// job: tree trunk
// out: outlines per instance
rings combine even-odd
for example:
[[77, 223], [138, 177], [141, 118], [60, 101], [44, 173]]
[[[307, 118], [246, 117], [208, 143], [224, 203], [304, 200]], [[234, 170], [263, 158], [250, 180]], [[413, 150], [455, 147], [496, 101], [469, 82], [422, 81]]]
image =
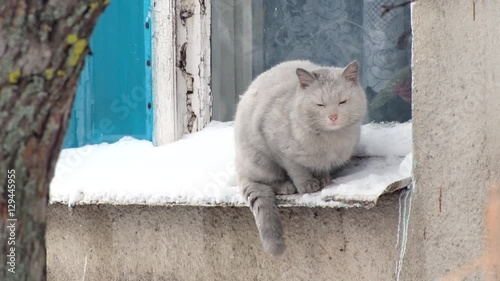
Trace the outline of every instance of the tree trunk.
[[0, 0], [0, 194], [0, 280], [46, 280], [46, 253], [45, 242], [46, 220], [49, 186], [65, 134], [75, 93], [76, 84], [86, 56], [89, 51], [88, 40], [99, 16], [110, 0]]

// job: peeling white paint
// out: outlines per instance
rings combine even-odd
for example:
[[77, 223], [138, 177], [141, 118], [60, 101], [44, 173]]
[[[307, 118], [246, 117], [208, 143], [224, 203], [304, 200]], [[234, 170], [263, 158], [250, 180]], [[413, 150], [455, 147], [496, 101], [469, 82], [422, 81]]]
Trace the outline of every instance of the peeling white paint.
[[184, 132], [187, 133], [198, 131], [205, 127], [210, 121], [211, 115], [210, 65], [210, 1], [188, 0], [178, 0], [178, 8], [177, 42], [176, 42], [178, 61], [177, 70], [178, 75], [177, 82], [177, 92], [179, 97], [184, 97], [184, 99], [178, 101], [178, 108], [183, 116], [184, 122]]
[[153, 72], [154, 118], [154, 145], [160, 145], [172, 142], [181, 138], [183, 134], [201, 130], [210, 122], [211, 114], [210, 65], [210, 2], [201, 0], [178, 0], [160, 1], [153, 1]]
[[161, 1], [157, 0], [153, 0], [151, 5], [153, 22], [152, 25], [152, 60], [153, 82], [153, 100], [154, 107], [153, 142], [158, 146], [172, 142], [181, 138], [184, 130], [182, 120], [178, 114], [177, 105], [178, 98], [176, 88], [176, 31], [175, 0]]

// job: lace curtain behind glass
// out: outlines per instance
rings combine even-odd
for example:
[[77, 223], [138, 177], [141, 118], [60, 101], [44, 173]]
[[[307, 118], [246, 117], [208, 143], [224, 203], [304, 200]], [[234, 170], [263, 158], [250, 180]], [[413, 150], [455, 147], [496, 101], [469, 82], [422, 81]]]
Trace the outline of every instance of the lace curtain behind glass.
[[361, 63], [361, 83], [366, 90], [369, 101], [369, 115], [366, 121], [408, 121], [411, 117], [411, 28], [409, 7], [396, 9], [381, 17], [382, 5], [387, 4], [387, 0], [269, 0], [265, 1], [219, 0], [212, 3], [212, 72], [213, 116], [215, 120], [232, 120], [238, 95], [242, 94], [252, 79], [262, 72], [283, 61], [298, 59], [308, 59], [319, 64], [343, 66], [355, 59]]

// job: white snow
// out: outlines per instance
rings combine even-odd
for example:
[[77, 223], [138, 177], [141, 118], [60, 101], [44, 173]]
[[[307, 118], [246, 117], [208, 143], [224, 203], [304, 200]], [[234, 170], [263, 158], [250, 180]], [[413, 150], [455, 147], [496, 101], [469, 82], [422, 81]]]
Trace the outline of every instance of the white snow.
[[412, 152], [412, 135], [411, 122], [405, 123], [374, 123], [363, 125], [361, 133], [360, 142], [356, 154], [358, 156], [405, 156]]
[[[234, 167], [234, 144], [232, 123], [212, 122], [205, 130], [186, 136], [178, 142], [155, 148], [151, 142], [125, 137], [113, 144], [90, 145], [74, 149], [63, 149], [56, 165], [56, 171], [50, 187], [50, 202], [62, 202], [72, 206], [86, 203], [145, 204], [230, 205], [242, 206], [246, 205], [239, 193]], [[339, 172], [332, 185], [317, 193], [301, 195], [280, 196], [281, 205], [328, 206], [340, 207], [351, 205], [340, 202], [351, 201], [376, 201], [388, 185], [395, 181], [409, 177], [411, 173], [411, 123], [378, 125], [370, 124], [363, 126], [361, 140], [356, 155], [364, 157], [354, 159], [351, 164]]]

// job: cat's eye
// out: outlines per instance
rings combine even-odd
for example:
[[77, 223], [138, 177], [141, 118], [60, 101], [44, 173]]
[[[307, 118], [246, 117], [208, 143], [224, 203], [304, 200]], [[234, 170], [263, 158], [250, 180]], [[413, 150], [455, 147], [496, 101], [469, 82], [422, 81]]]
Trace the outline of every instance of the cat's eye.
[[325, 105], [323, 104], [317, 104], [315, 105], [325, 107]]
[[341, 105], [339, 104], [344, 104], [348, 101], [346, 100], [342, 101], [338, 104]]

